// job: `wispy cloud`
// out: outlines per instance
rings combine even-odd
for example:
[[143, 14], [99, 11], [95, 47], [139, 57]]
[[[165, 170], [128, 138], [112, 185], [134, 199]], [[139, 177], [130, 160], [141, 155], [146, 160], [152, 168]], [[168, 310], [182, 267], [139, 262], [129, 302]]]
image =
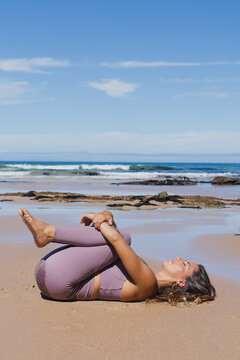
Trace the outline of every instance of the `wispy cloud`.
[[240, 78], [236, 78], [238, 77], [234, 78], [214, 78], [205, 78], [201, 79], [191, 78], [167, 78], [169, 79], [159, 78], [160, 82], [165, 83], [205, 83], [209, 84], [216, 83], [236, 83], [240, 82]]
[[240, 65], [240, 61], [226, 61], [204, 62], [181, 62], [159, 61], [141, 61], [133, 60], [131, 61], [109, 62], [104, 62], [99, 64], [99, 66], [103, 67], [114, 68], [146, 68], [167, 67], [191, 67], [208, 66], [229, 65]]
[[46, 82], [39, 85], [33, 85], [26, 81], [18, 81], [4, 80], [0, 80], [0, 105], [8, 105], [28, 103], [35, 102], [39, 101], [54, 100], [54, 98], [43, 98], [39, 97], [39, 91], [43, 89], [46, 85]]
[[70, 61], [68, 60], [58, 60], [51, 57], [43, 57], [41, 58], [32, 58], [4, 59], [0, 59], [0, 70], [8, 72], [15, 72], [38, 73], [46, 73], [45, 69], [49, 68], [66, 67], [70, 66]]
[[179, 94], [174, 95], [173, 98], [193, 97], [212, 97], [223, 98], [227, 98], [230, 96], [226, 93], [217, 92], [211, 91], [193, 91], [191, 92], [187, 92]]
[[158, 80], [162, 83], [175, 83], [173, 84], [180, 83], [200, 83], [203, 81], [199, 79], [189, 78], [169, 78], [167, 79], [161, 78]]
[[239, 153], [239, 145], [240, 131], [219, 131], [215, 130], [207, 131], [189, 131], [174, 133], [151, 133], [147, 134], [120, 132], [120, 131], [96, 133], [63, 133], [41, 134], [37, 133], [33, 134], [0, 135], [0, 140], [1, 148], [6, 151], [49, 152], [66, 151], [66, 147], [70, 151], [82, 151], [98, 153], [129, 153], [142, 154], [144, 148], [144, 153], [148, 154], [181, 153], [189, 153], [194, 154], [199, 153], [206, 154], [210, 153], [214, 154], [225, 153]]
[[88, 82], [89, 86], [102, 91], [106, 93], [109, 96], [117, 98], [125, 98], [127, 94], [134, 92], [139, 86], [139, 84], [131, 83], [124, 82], [116, 79], [105, 79], [100, 82]]

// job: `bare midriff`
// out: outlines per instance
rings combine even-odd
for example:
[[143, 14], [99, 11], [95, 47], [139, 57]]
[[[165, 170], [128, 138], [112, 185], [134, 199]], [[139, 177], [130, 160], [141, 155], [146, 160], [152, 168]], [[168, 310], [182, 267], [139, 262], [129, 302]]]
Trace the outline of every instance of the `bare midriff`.
[[93, 300], [98, 298], [99, 291], [100, 287], [100, 274], [97, 274], [94, 278], [94, 284], [93, 295], [91, 299]]
[[[94, 284], [93, 295], [91, 299], [92, 300], [98, 299], [99, 292], [100, 286], [100, 275], [102, 274], [98, 273], [94, 278]], [[123, 285], [122, 291], [123, 289], [124, 291], [124, 293], [128, 294], [129, 290], [129, 287], [131, 287], [134, 285], [127, 280], [126, 280]], [[123, 290], [122, 293], [121, 300], [124, 301], [123, 294]], [[125, 289], [126, 287], [126, 291]]]

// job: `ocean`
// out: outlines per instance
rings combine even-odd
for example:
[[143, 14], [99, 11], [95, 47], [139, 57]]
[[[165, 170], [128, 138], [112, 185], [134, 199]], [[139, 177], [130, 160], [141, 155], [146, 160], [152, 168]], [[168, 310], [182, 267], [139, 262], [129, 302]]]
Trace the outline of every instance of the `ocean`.
[[56, 179], [82, 179], [88, 177], [95, 179], [130, 180], [140, 180], [155, 179], [159, 177], [187, 177], [192, 180], [201, 181], [209, 181], [218, 176], [240, 177], [240, 163], [175, 163], [171, 162], [167, 163], [151, 163], [119, 162], [115, 163], [111, 162], [46, 162], [42, 161], [36, 162], [24, 161], [26, 162], [10, 161], [2, 161], [0, 164], [0, 181], [7, 181], [35, 179], [43, 180], [49, 178]]
[[[240, 177], [240, 163], [197, 163], [161, 162], [157, 163], [143, 162], [78, 162], [11, 161], [0, 161], [0, 193], [36, 190], [34, 191], [49, 191], [72, 192], [85, 194], [104, 195], [134, 195], [155, 194], [162, 191], [166, 191], [170, 194], [214, 196], [219, 198], [234, 199], [240, 198], [240, 185], [218, 186], [209, 183], [214, 177], [219, 176]], [[157, 186], [147, 185], [117, 185], [128, 181], [141, 180], [173, 178], [178, 178], [185, 177], [198, 182], [197, 185], [176, 186], [164, 185]]]

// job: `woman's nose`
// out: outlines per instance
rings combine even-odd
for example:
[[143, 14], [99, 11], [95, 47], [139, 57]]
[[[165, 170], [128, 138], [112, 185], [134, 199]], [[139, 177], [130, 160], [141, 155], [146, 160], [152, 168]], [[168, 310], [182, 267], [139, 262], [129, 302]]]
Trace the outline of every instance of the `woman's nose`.
[[177, 257], [176, 259], [177, 261], [182, 260], [183, 260], [181, 257]]

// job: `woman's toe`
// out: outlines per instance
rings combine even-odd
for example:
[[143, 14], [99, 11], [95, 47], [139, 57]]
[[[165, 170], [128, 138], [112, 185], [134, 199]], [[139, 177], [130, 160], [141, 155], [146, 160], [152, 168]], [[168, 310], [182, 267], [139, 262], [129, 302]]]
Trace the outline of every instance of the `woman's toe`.
[[23, 212], [21, 207], [18, 211], [19, 215], [22, 216], [23, 216]]

